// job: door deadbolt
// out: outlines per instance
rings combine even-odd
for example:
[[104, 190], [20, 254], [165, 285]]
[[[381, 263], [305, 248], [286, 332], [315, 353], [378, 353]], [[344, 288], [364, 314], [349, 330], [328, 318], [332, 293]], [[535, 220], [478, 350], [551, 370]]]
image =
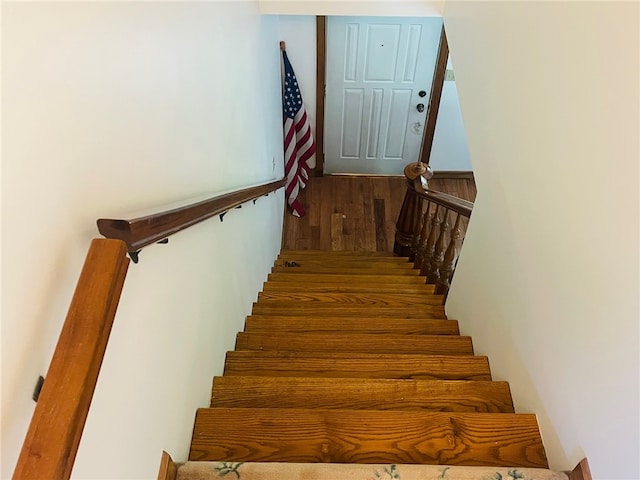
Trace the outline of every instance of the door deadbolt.
[[426, 95], [426, 91], [422, 90], [421, 91], [420, 90], [418, 94], [419, 96], [420, 97], [425, 97]]
[[424, 104], [420, 103], [418, 104], [417, 104], [416, 108], [418, 112], [422, 113], [424, 110]]

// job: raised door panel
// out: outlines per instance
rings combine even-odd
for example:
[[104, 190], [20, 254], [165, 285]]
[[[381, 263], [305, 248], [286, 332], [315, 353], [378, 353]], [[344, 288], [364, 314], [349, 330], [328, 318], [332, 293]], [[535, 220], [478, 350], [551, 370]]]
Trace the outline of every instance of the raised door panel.
[[417, 93], [421, 90], [430, 91], [441, 26], [441, 19], [329, 17], [327, 33], [327, 84], [325, 122], [325, 173], [402, 174], [405, 165], [417, 159], [421, 143], [426, 111], [420, 112], [416, 109], [418, 103], [428, 103], [428, 97], [420, 98]]

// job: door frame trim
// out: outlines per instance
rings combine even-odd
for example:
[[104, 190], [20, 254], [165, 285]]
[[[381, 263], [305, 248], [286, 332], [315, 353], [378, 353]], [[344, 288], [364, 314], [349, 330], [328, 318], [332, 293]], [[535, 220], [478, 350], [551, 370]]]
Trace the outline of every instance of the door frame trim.
[[425, 164], [429, 164], [433, 143], [438, 113], [441, 100], [449, 52], [448, 43], [443, 22], [437, 56], [427, 114], [423, 136], [421, 150], [419, 156], [419, 161]]
[[[314, 176], [324, 176], [324, 130], [326, 83], [326, 38], [327, 16], [316, 16], [316, 138], [316, 166], [314, 170]], [[417, 160], [425, 164], [429, 163], [434, 136], [438, 112], [440, 104], [444, 82], [449, 51], [445, 30], [444, 21], [443, 22], [435, 68], [425, 126], [423, 133], [420, 152]]]
[[327, 20], [326, 16], [316, 16], [316, 55], [317, 59], [316, 72], [316, 164], [314, 171], [315, 176], [324, 176], [324, 129], [325, 107], [326, 79], [326, 30]]

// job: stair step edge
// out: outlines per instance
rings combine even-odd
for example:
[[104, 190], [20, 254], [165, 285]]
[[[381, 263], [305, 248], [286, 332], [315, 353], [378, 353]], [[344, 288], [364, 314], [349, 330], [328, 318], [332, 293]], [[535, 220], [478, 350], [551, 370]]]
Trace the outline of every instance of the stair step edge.
[[[197, 411], [189, 460], [261, 461], [363, 463], [414, 463], [425, 464], [486, 465], [549, 468], [535, 414], [487, 413], [465, 413], [326, 409], [210, 408]], [[453, 441], [456, 445], [455, 450], [450, 446]]]

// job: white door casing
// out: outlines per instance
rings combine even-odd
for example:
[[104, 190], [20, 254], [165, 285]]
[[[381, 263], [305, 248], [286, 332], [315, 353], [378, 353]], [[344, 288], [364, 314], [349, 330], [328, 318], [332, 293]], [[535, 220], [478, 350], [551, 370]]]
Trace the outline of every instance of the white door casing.
[[[406, 164], [416, 161], [419, 155], [442, 25], [442, 18], [362, 17], [327, 17], [327, 70], [325, 106], [325, 173], [401, 174]], [[422, 113], [416, 108], [419, 103], [425, 105]], [[422, 97], [418, 96], [420, 91], [427, 93]]]

